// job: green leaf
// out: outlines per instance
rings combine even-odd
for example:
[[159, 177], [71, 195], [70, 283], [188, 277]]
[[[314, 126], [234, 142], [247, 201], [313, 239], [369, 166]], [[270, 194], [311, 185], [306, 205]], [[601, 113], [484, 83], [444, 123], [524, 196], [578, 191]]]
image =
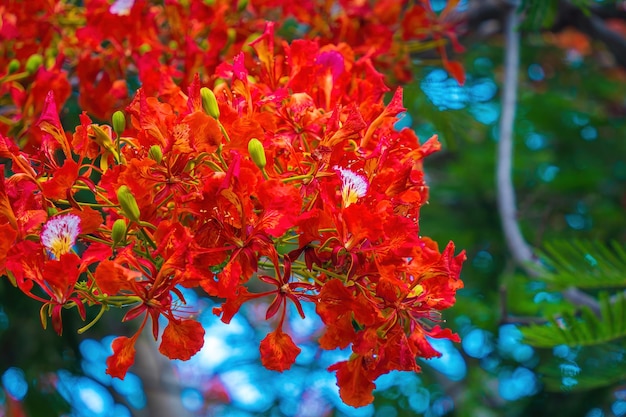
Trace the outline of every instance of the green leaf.
[[541, 279], [558, 288], [576, 287], [585, 289], [626, 288], [626, 250], [615, 241], [609, 245], [598, 242], [575, 240], [559, 240], [546, 243], [544, 251], [539, 255], [547, 266], [547, 270], [540, 270]]
[[579, 346], [592, 346], [620, 339], [626, 336], [626, 320], [624, 319], [626, 298], [625, 293], [619, 293], [610, 298], [607, 293], [601, 293], [599, 299], [601, 317], [596, 316], [586, 307], [582, 307], [580, 316], [565, 312], [561, 315], [551, 319], [549, 323], [544, 325], [533, 324], [527, 327], [521, 328], [525, 343], [539, 348], [550, 348], [558, 345]]
[[605, 344], [597, 346], [585, 348], [573, 352], [572, 358], [564, 358], [554, 357], [544, 359], [537, 369], [537, 373], [541, 375], [545, 390], [556, 392], [568, 391], [577, 392], [608, 386], [624, 379], [626, 372], [626, 361], [623, 360], [624, 354], [623, 346], [616, 344]]

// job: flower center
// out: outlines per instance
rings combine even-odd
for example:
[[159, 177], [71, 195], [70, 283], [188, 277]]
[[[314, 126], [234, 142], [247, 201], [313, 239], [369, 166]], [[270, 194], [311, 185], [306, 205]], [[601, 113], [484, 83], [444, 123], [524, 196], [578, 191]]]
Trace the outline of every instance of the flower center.
[[337, 170], [342, 181], [342, 186], [341, 191], [343, 204], [345, 208], [352, 204], [356, 203], [358, 199], [364, 197], [368, 189], [368, 184], [366, 179], [362, 176], [350, 170], [345, 169], [336, 166], [335, 169]]
[[49, 220], [43, 227], [41, 235], [41, 243], [50, 253], [53, 258], [57, 259], [62, 255], [70, 252], [76, 241], [77, 237], [80, 232], [80, 218], [72, 214], [68, 214], [55, 217]]

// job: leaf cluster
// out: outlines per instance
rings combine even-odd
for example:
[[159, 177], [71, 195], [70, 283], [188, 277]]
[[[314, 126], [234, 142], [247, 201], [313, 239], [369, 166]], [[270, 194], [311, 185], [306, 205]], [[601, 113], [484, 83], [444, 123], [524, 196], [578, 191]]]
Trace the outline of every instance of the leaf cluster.
[[547, 243], [541, 255], [545, 268], [540, 271], [540, 278], [550, 287], [571, 292], [574, 287], [579, 295], [584, 288], [587, 305], [577, 305], [576, 301], [572, 301], [574, 309], [560, 312], [548, 318], [548, 323], [532, 324], [521, 329], [526, 343], [539, 348], [571, 347], [582, 352], [574, 359], [546, 358], [539, 367], [548, 390], [568, 389], [585, 390], [607, 386], [622, 379], [626, 371], [622, 360], [616, 360], [616, 356], [623, 356], [626, 337], [626, 294], [623, 290], [626, 285], [626, 253], [621, 245], [616, 242], [604, 243], [596, 241], [560, 240]]

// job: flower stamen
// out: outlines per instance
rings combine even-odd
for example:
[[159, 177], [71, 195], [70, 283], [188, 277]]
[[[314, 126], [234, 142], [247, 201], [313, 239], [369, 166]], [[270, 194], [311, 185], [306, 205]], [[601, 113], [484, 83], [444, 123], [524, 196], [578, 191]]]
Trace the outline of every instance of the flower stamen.
[[61, 255], [69, 253], [76, 241], [77, 237], [80, 233], [80, 217], [73, 214], [68, 214], [51, 218], [43, 227], [41, 235], [41, 243], [50, 253], [53, 258], [58, 259]]
[[358, 199], [363, 197], [366, 195], [368, 188], [368, 183], [365, 177], [350, 170], [335, 166], [335, 170], [337, 170], [342, 181], [342, 185], [341, 192], [344, 208], [346, 208], [350, 205], [356, 203]]

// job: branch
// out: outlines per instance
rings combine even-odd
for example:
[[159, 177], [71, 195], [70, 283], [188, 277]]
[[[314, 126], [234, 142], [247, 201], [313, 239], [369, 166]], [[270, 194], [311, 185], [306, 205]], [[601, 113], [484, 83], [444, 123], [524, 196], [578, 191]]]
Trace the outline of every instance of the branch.
[[162, 355], [158, 350], [155, 342], [151, 337], [151, 332], [145, 330], [139, 338], [136, 345], [137, 351], [135, 364], [132, 370], [142, 379], [147, 402], [148, 415], [152, 417], [167, 417], [171, 416], [184, 417], [191, 417], [191, 413], [182, 405], [181, 392], [181, 385], [177, 378], [173, 367], [173, 363]]
[[505, 17], [505, 61], [502, 97], [502, 109], [499, 130], [499, 137], [497, 155], [498, 159], [496, 176], [497, 180], [497, 200], [501, 224], [507, 245], [516, 263], [522, 267], [532, 276], [536, 276], [536, 272], [526, 267], [533, 259], [532, 250], [522, 235], [517, 219], [516, 198], [511, 174], [513, 154], [513, 130], [516, 108], [519, 60], [520, 36], [517, 28], [519, 21], [517, 11], [518, 1], [511, 1]]
[[[523, 268], [530, 277], [538, 277], [540, 269], [538, 260], [533, 256], [533, 251], [522, 235], [517, 218], [516, 198], [512, 178], [513, 142], [513, 131], [516, 109], [519, 60], [520, 38], [518, 29], [519, 21], [517, 10], [520, 0], [509, 0], [504, 24], [505, 38], [505, 50], [504, 75], [502, 95], [502, 110], [499, 128], [499, 137], [497, 155], [497, 199], [500, 219], [506, 242], [516, 264]], [[592, 297], [577, 289], [572, 287], [563, 292], [564, 297], [576, 305], [589, 307], [596, 315], [600, 315], [600, 309], [597, 301]]]

